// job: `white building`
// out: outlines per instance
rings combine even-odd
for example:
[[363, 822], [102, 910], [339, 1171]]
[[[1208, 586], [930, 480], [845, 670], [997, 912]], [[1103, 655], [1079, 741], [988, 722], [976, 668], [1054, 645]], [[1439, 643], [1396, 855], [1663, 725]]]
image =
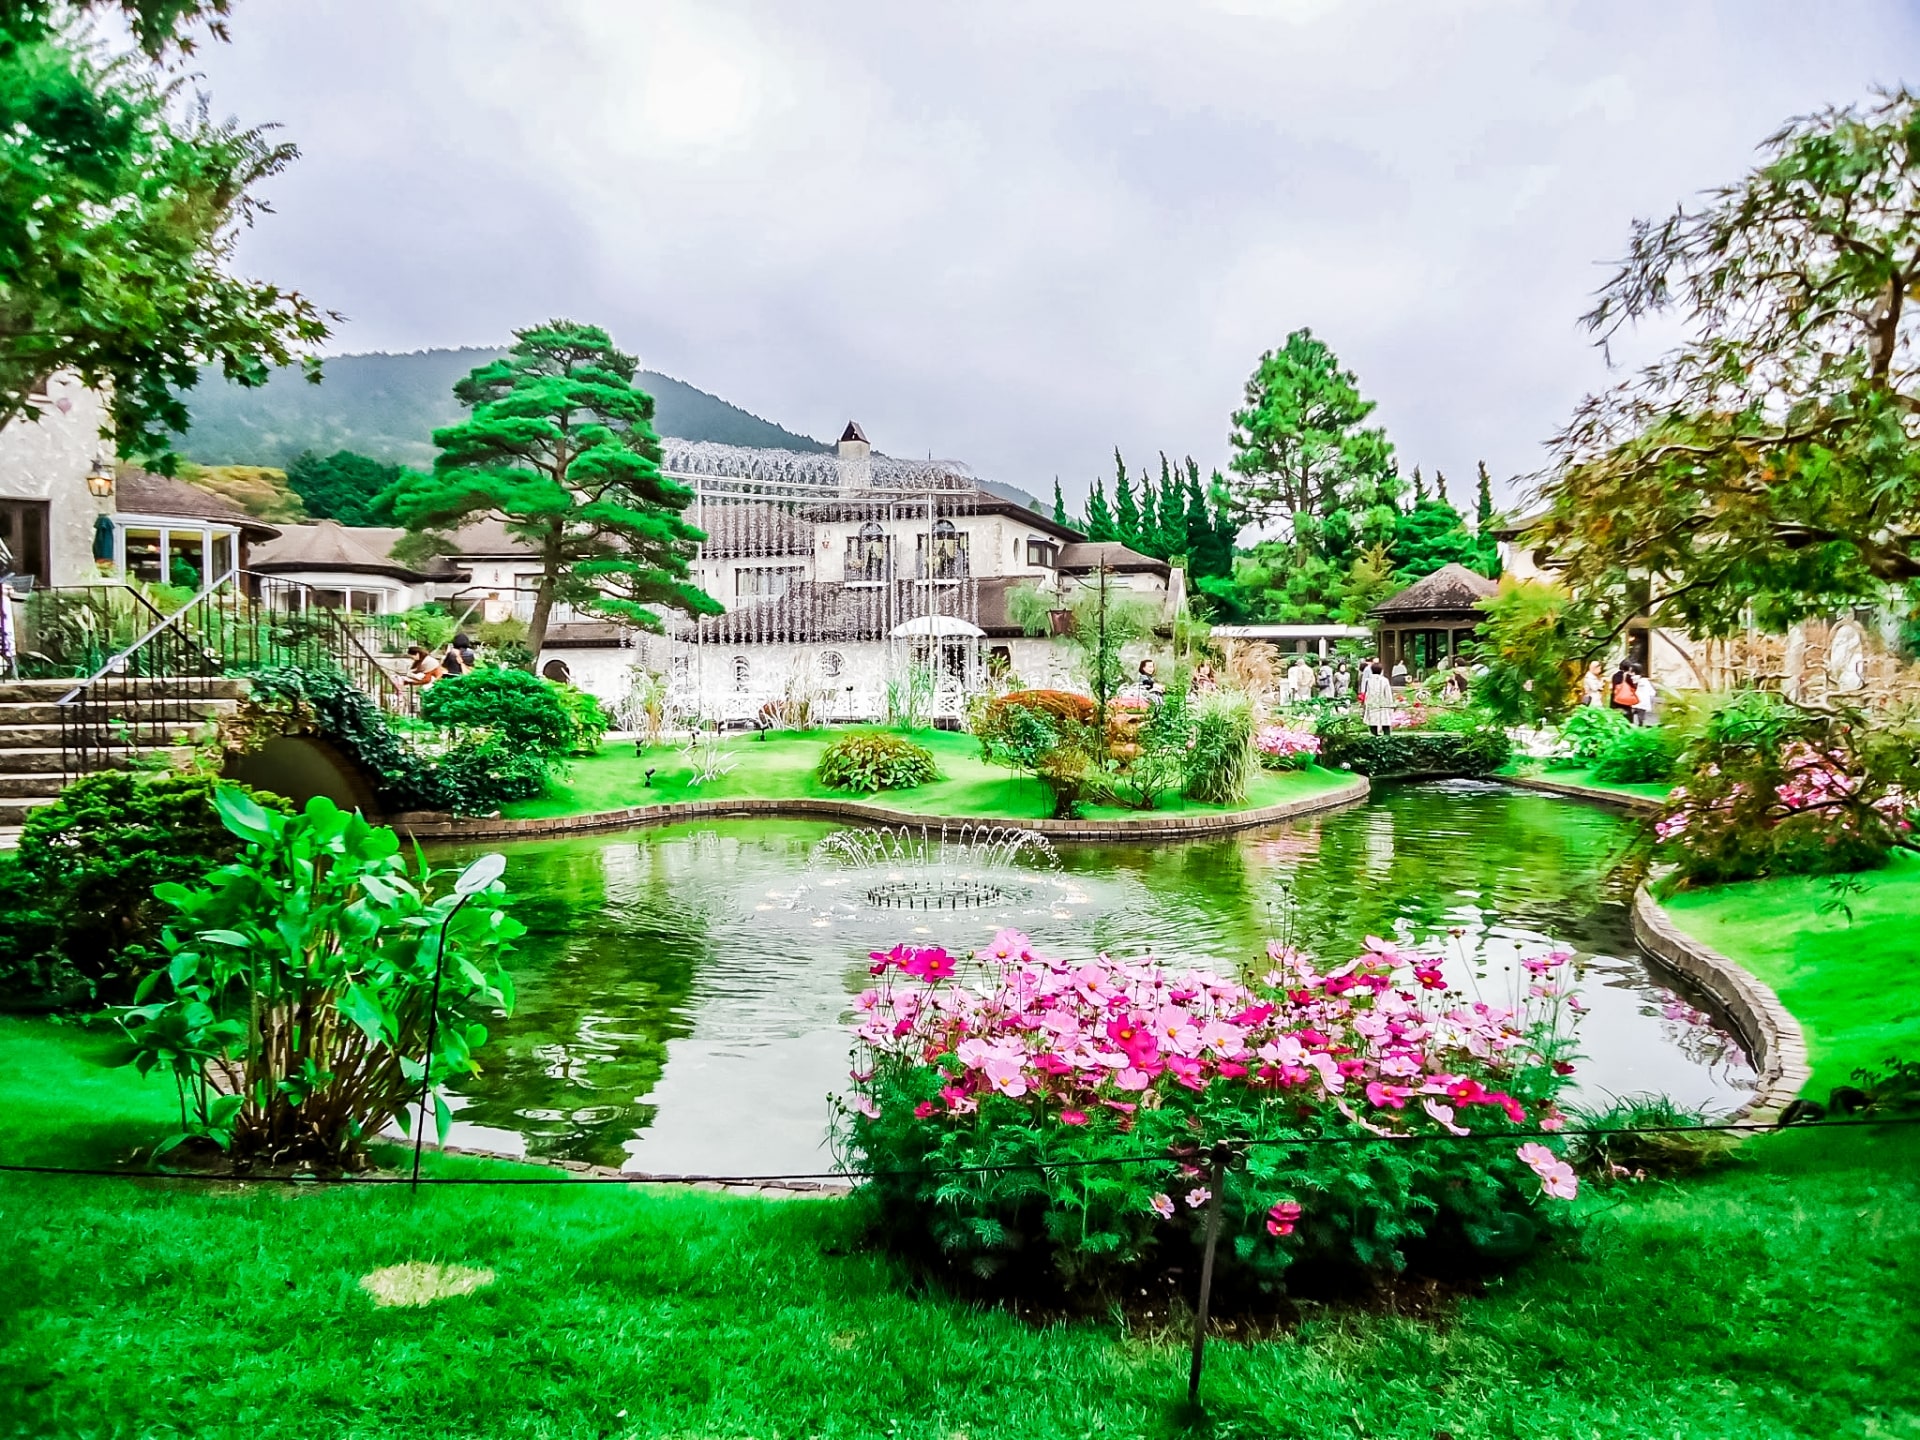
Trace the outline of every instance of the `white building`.
[[102, 434], [108, 418], [104, 398], [68, 377], [54, 376], [32, 398], [35, 416], [18, 418], [0, 430], [0, 539], [13, 559], [10, 568], [24, 590], [28, 576], [34, 585], [69, 587], [99, 583], [96, 547], [110, 556], [111, 522], [114, 483], [113, 446]]

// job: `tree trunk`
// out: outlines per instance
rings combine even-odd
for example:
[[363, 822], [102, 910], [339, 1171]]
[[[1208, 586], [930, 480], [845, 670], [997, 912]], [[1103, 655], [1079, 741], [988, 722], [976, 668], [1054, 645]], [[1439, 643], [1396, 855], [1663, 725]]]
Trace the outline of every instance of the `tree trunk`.
[[551, 575], [543, 573], [536, 590], [536, 598], [528, 632], [528, 645], [533, 654], [528, 667], [537, 673], [539, 656], [544, 644], [553, 605], [553, 583]]

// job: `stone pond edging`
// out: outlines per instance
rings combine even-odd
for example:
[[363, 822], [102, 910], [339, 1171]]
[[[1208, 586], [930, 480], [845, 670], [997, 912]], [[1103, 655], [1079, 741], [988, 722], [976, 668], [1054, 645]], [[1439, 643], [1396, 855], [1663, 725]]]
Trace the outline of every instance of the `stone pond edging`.
[[1651, 797], [1547, 779], [1539, 776], [1502, 775], [1493, 777], [1520, 788], [1590, 801], [1647, 814], [1657, 814], [1662, 808], [1662, 802]]
[[405, 812], [389, 817], [388, 823], [415, 840], [477, 840], [539, 837], [667, 824], [700, 819], [753, 817], [819, 818], [916, 827], [997, 826], [1032, 830], [1052, 840], [1180, 840], [1230, 832], [1353, 805], [1366, 799], [1371, 788], [1366, 776], [1355, 775], [1341, 785], [1299, 799], [1237, 812], [1172, 814], [1137, 820], [1057, 819], [1010, 820], [999, 817], [944, 816], [901, 811], [866, 801], [819, 798], [762, 799], [749, 797], [677, 802], [558, 817], [519, 819], [492, 817], [463, 819], [423, 812]]
[[1637, 888], [1632, 907], [1632, 931], [1640, 946], [1667, 967], [1691, 980], [1727, 1011], [1761, 1078], [1753, 1098], [1735, 1114], [1739, 1120], [1773, 1120], [1795, 1099], [1812, 1076], [1803, 1029], [1768, 986], [1735, 961], [1683, 933], [1644, 884]]

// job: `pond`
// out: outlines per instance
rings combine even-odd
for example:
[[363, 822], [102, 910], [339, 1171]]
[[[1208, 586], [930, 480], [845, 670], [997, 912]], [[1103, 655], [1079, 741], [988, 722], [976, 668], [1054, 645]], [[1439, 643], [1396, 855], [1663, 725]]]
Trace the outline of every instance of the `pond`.
[[1051, 955], [1145, 954], [1225, 968], [1258, 963], [1269, 937], [1285, 935], [1322, 958], [1349, 959], [1370, 933], [1444, 953], [1452, 981], [1497, 1003], [1509, 996], [1519, 959], [1559, 947], [1575, 952], [1580, 1000], [1578, 1098], [1651, 1093], [1725, 1112], [1747, 1099], [1755, 1078], [1737, 1043], [1697, 996], [1644, 960], [1629, 937], [1627, 887], [1611, 873], [1631, 842], [1634, 822], [1601, 808], [1482, 781], [1384, 786], [1364, 806], [1199, 842], [1059, 845], [1059, 870], [1034, 873], [1027, 893], [970, 895], [977, 908], [914, 910], [908, 869], [891, 871], [887, 909], [834, 886], [844, 873], [809, 861], [824, 838], [846, 827], [812, 822], [727, 821], [505, 845], [517, 914], [531, 927], [515, 967], [520, 1003], [480, 1054], [486, 1073], [460, 1083], [452, 1144], [588, 1161], [657, 1174], [813, 1173], [827, 1168], [827, 1096], [846, 1085], [849, 1000], [868, 983], [867, 953], [903, 940], [965, 951], [1011, 922]]

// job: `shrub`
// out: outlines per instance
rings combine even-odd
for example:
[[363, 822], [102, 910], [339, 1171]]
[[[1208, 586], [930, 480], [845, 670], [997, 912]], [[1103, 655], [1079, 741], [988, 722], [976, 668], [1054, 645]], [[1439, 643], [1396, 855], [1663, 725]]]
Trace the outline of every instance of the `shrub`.
[[1633, 728], [1623, 714], [1607, 706], [1581, 706], [1572, 711], [1560, 726], [1555, 762], [1575, 766], [1591, 766], [1613, 741]]
[[402, 612], [400, 616], [408, 642], [421, 645], [431, 651], [440, 651], [451, 641], [457, 630], [457, 624], [445, 607], [437, 603], [428, 603]]
[[[194, 880], [234, 857], [240, 847], [214, 810], [212, 779], [105, 771], [76, 780], [52, 803], [29, 812], [16, 852], [0, 876], [0, 989], [12, 1004], [34, 1006], [127, 1001], [139, 979], [155, 965], [163, 907], [153, 897], [154, 886], [169, 881]], [[285, 810], [285, 799], [258, 792], [255, 803]]]
[[1575, 1166], [1601, 1184], [1684, 1177], [1699, 1174], [1729, 1161], [1737, 1141], [1724, 1130], [1710, 1128], [1703, 1113], [1680, 1106], [1664, 1096], [1624, 1096], [1605, 1109], [1579, 1112], [1575, 1123], [1587, 1134], [1575, 1136], [1567, 1157]]
[[1184, 795], [1203, 803], [1227, 805], [1242, 803], [1255, 762], [1252, 708], [1246, 696], [1232, 692], [1218, 692], [1199, 697], [1188, 706], [1192, 714], [1185, 766]]
[[1187, 781], [1188, 743], [1192, 735], [1192, 718], [1184, 687], [1175, 686], [1156, 708], [1144, 699], [1129, 697], [1111, 702], [1108, 708], [1107, 757], [1114, 770], [1106, 779], [1106, 786], [1114, 799], [1138, 809], [1153, 809], [1164, 795], [1184, 790]]
[[552, 688], [569, 722], [571, 734], [566, 753], [578, 756], [593, 755], [598, 751], [612, 723], [612, 717], [596, 696], [569, 684], [545, 682]]
[[420, 718], [438, 726], [462, 732], [494, 735], [512, 746], [557, 758], [570, 752], [578, 735], [577, 726], [555, 684], [523, 670], [486, 666], [465, 674], [443, 678], [421, 692]]
[[1328, 719], [1320, 725], [1321, 763], [1331, 768], [1348, 769], [1375, 777], [1430, 775], [1480, 776], [1495, 772], [1511, 758], [1511, 742], [1504, 728], [1484, 710], [1474, 709], [1436, 713], [1426, 729], [1395, 729], [1384, 735], [1372, 735], [1358, 715], [1348, 714]]
[[[835, 1139], [843, 1162], [870, 1173], [861, 1193], [875, 1221], [893, 1242], [980, 1277], [1046, 1280], [1080, 1300], [1102, 1300], [1158, 1271], [1190, 1265], [1208, 1192], [1201, 1159], [1215, 1143], [1259, 1137], [1224, 1181], [1220, 1283], [1274, 1289], [1297, 1263], [1376, 1276], [1394, 1273], [1417, 1247], [1502, 1259], [1526, 1248], [1547, 1218], [1546, 1196], [1571, 1197], [1574, 1174], [1546, 1145], [1490, 1142], [1486, 1134], [1557, 1125], [1555, 1098], [1565, 1081], [1550, 1030], [1559, 999], [1521, 1019], [1449, 992], [1435, 962], [1375, 940], [1358, 960], [1323, 974], [1302, 955], [1274, 946], [1265, 978], [1251, 986], [1215, 973], [1173, 971], [1151, 961], [1067, 963], [1038, 955], [1024, 936], [1005, 930], [965, 966], [943, 950], [900, 947], [874, 957], [878, 985], [859, 996], [854, 1098], [839, 1108]], [[1533, 963], [1544, 975], [1568, 958], [1559, 953]]]
[[1806, 711], [1762, 692], [1745, 692], [1712, 712], [1681, 760], [1682, 783], [1673, 787], [1655, 830], [1659, 853], [1674, 863], [1680, 884], [1710, 884], [1770, 875], [1839, 873], [1876, 867], [1911, 831], [1908, 809], [1920, 788], [1920, 747], [1911, 733], [1892, 727], [1874, 728], [1851, 712]]
[[[552, 754], [482, 731], [459, 735], [439, 752], [421, 747], [344, 674], [328, 668], [270, 667], [252, 673], [253, 729], [312, 734], [326, 740], [363, 770], [383, 807], [395, 810], [449, 810], [458, 814], [488, 814], [504, 802], [542, 794], [553, 766]], [[450, 677], [429, 688], [429, 693], [464, 677]]]
[[1096, 705], [1090, 698], [1061, 691], [1033, 690], [1012, 692], [988, 702], [981, 713], [976, 731], [985, 761], [1031, 772], [1048, 786], [1053, 796], [1053, 815], [1070, 818], [1096, 778]]
[[939, 778], [933, 755], [928, 749], [896, 733], [870, 729], [851, 731], [828, 744], [816, 768], [817, 779], [828, 788], [864, 793], [913, 788]]
[[1600, 780], [1618, 783], [1656, 783], [1671, 779], [1676, 760], [1673, 741], [1669, 733], [1660, 727], [1629, 727], [1615, 735], [1600, 753], [1594, 767], [1594, 776]]
[[[163, 937], [168, 964], [150, 975], [123, 1019], [138, 1069], [170, 1073], [180, 1093], [184, 1138], [207, 1140], [242, 1157], [353, 1165], [363, 1141], [406, 1113], [424, 1086], [474, 1070], [473, 1053], [488, 1037], [475, 1008], [512, 1010], [513, 985], [501, 962], [524, 928], [500, 906], [499, 857], [484, 857], [459, 879], [402, 854], [398, 836], [320, 798], [292, 817], [265, 810], [234, 787], [220, 787], [214, 800], [227, 829], [247, 846], [241, 856], [195, 886], [167, 883], [158, 892], [172, 913]], [[437, 1091], [434, 1098], [442, 1138], [451, 1115]]]
[[1315, 733], [1274, 725], [1261, 727], [1254, 737], [1254, 746], [1262, 768], [1277, 771], [1302, 770], [1312, 765], [1321, 748], [1321, 741]]

